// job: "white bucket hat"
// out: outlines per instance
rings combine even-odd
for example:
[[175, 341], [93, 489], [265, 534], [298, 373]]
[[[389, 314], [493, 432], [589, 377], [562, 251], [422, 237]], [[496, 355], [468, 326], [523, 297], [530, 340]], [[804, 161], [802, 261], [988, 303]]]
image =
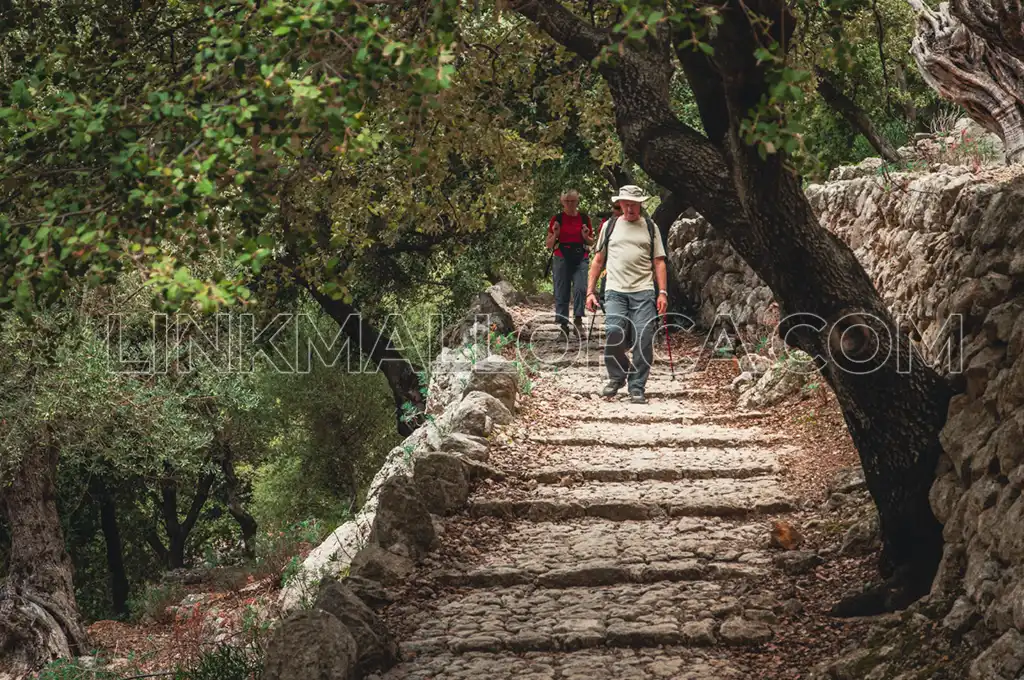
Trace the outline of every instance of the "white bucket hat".
[[612, 203], [622, 200], [635, 201], [633, 202], [643, 203], [651, 198], [639, 187], [635, 185], [626, 185], [621, 187], [618, 194], [612, 198]]

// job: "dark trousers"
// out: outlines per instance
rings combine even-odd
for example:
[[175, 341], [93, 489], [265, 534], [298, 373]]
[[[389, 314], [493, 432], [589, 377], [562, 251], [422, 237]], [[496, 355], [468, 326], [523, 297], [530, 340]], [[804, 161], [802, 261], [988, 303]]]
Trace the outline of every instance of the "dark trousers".
[[562, 257], [554, 256], [553, 261], [553, 282], [555, 302], [555, 322], [561, 325], [569, 323], [569, 305], [571, 296], [573, 310], [575, 317], [582, 319], [585, 315], [586, 290], [588, 277], [589, 259], [584, 259], [573, 269]]

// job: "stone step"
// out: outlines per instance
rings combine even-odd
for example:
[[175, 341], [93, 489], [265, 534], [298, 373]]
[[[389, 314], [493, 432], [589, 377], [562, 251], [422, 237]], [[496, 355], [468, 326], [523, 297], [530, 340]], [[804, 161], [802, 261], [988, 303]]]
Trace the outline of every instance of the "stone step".
[[452, 570], [438, 574], [438, 582], [448, 586], [482, 588], [508, 587], [519, 585], [534, 585], [545, 588], [593, 587], [630, 583], [655, 583], [665, 581], [701, 581], [760, 577], [767, 573], [766, 565], [771, 559], [764, 553], [756, 555], [757, 564], [733, 562], [712, 562], [694, 558], [660, 562], [625, 564], [609, 560], [595, 560], [537, 573], [533, 571], [507, 566], [487, 566], [466, 571]]
[[420, 655], [395, 667], [383, 676], [383, 680], [672, 680], [745, 680], [755, 677], [720, 652], [698, 648], [667, 647], [659, 649], [586, 649], [565, 653], [538, 652], [524, 654], [473, 652], [462, 654], [443, 653], [434, 655]]
[[[705, 394], [711, 394], [712, 390], [700, 386], [695, 380], [680, 375], [672, 380], [667, 370], [663, 371], [652, 371], [645, 386], [645, 394], [649, 397], [665, 397], [680, 398]], [[600, 368], [591, 367], [585, 372], [576, 373], [570, 376], [559, 375], [549, 379], [560, 389], [572, 394], [587, 396], [599, 396], [608, 381], [607, 373], [602, 364]], [[615, 396], [621, 398], [628, 396], [628, 388], [624, 385]]]
[[[570, 651], [589, 648], [649, 648], [661, 645], [711, 646], [717, 643], [723, 622], [743, 612], [743, 602], [725, 587], [730, 581], [664, 581], [650, 584], [631, 583], [589, 588], [539, 588], [529, 585], [450, 593], [428, 610], [411, 614], [408, 622], [414, 632], [401, 646], [402, 652], [420, 655], [442, 652], [517, 652]], [[743, 640], [733, 639], [736, 644], [758, 644], [773, 636], [767, 624], [749, 622], [756, 632]]]
[[766, 565], [770, 528], [766, 522], [737, 522], [715, 517], [682, 517], [684, 518], [613, 522], [599, 519], [580, 519], [561, 522], [540, 522], [518, 521], [504, 528], [501, 542], [488, 550], [480, 568], [507, 568], [527, 571], [535, 575], [601, 560], [624, 565], [659, 563], [696, 559], [707, 562]]
[[794, 502], [781, 490], [775, 477], [754, 477], [747, 479], [705, 479], [668, 482], [652, 481], [625, 483], [590, 483], [577, 486], [541, 485], [521, 498], [479, 496], [470, 500], [470, 512], [476, 516], [516, 517], [539, 521], [560, 520], [583, 517], [598, 517], [615, 521], [687, 516], [744, 517], [749, 515], [788, 512], [794, 508]]
[[733, 478], [738, 479], [775, 474], [779, 471], [778, 454], [772, 450], [751, 448], [669, 448], [665, 449], [590, 447], [561, 447], [546, 452], [530, 463], [539, 466], [525, 473], [529, 477], [546, 484], [554, 484], [566, 479], [577, 481], [621, 482], [654, 480], [669, 481], [688, 479]]
[[[619, 423], [713, 424], [726, 425], [760, 420], [766, 417], [766, 413], [753, 411], [743, 412], [708, 413], [697, 409], [694, 405], [662, 400], [637, 405], [629, 404], [624, 409], [622, 403], [601, 398], [579, 400], [579, 412], [567, 411], [567, 419], [584, 422], [599, 421]], [[567, 405], [572, 408], [571, 402]]]
[[640, 424], [600, 421], [576, 422], [557, 429], [548, 429], [531, 432], [528, 441], [537, 444], [585, 447], [600, 446], [622, 448], [681, 447], [727, 447], [756, 444], [766, 445], [785, 442], [784, 437], [764, 432], [758, 428], [740, 428], [706, 424], [684, 424], [660, 423]]

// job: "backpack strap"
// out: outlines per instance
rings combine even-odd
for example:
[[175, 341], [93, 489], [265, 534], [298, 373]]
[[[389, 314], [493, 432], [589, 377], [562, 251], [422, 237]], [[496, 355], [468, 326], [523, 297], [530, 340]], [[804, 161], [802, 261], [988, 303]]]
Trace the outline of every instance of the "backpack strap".
[[656, 296], [659, 294], [657, 279], [654, 275], [653, 277], [655, 257], [654, 258], [655, 246], [654, 242], [655, 236], [655, 230], [653, 220], [649, 217], [645, 216], [645, 218], [649, 234], [650, 242], [650, 261], [652, 269], [652, 277], [654, 280], [654, 285]]
[[608, 249], [612, 232], [613, 229], [617, 220], [615, 215], [608, 220], [603, 230], [604, 238], [602, 249], [602, 253], [605, 258], [605, 269], [607, 269], [607, 257]]

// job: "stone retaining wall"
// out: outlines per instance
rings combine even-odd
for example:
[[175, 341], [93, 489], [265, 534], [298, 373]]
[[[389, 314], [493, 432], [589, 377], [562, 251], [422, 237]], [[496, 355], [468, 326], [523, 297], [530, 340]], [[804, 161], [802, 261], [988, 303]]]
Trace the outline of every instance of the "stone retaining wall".
[[[933, 600], [956, 601], [944, 618], [944, 629], [959, 636], [972, 631], [978, 654], [969, 672], [971, 680], [1017, 679], [1024, 670], [1024, 418], [1024, 176], [1008, 168], [973, 170], [965, 167], [941, 166], [926, 174], [883, 174], [875, 160], [834, 172], [843, 179], [809, 187], [806, 193], [823, 226], [850, 245], [895, 315], [905, 322], [923, 355], [962, 392], [952, 400], [942, 440], [945, 451], [931, 495], [933, 510], [944, 525], [945, 555], [933, 588]], [[740, 328], [756, 328], [767, 309], [765, 287], [703, 220], [680, 220], [670, 231], [670, 258], [705, 323], [721, 313], [732, 314]]]
[[[313, 602], [323, 577], [338, 578], [363, 566], [375, 542], [375, 527], [381, 523], [381, 502], [389, 485], [401, 484], [400, 478], [412, 479], [414, 485], [433, 491], [444, 485], [439, 477], [460, 477], [457, 467], [464, 469], [462, 476], [470, 480], [487, 473], [487, 438], [496, 425], [510, 422], [517, 392], [517, 370], [507, 359], [496, 355], [479, 356], [486, 345], [471, 348], [445, 346], [431, 365], [427, 421], [389, 453], [370, 485], [366, 501], [353, 518], [340, 526], [305, 558], [297, 574], [282, 591], [280, 605], [285, 613]], [[489, 325], [482, 320], [491, 313], [504, 332], [512, 332], [508, 306], [512, 292], [506, 285], [493, 287], [481, 294], [464, 322], [447, 334], [453, 343], [472, 342], [475, 337], [485, 341]], [[444, 512], [436, 504], [457, 503], [459, 498], [447, 499], [425, 499], [430, 512]], [[397, 559], [416, 558], [411, 554], [402, 554], [388, 562], [393, 569]], [[435, 454], [443, 454], [450, 458], [440, 460]], [[402, 500], [403, 493], [391, 497]], [[465, 484], [454, 480], [457, 487]], [[385, 515], [393, 509], [384, 508]]]

